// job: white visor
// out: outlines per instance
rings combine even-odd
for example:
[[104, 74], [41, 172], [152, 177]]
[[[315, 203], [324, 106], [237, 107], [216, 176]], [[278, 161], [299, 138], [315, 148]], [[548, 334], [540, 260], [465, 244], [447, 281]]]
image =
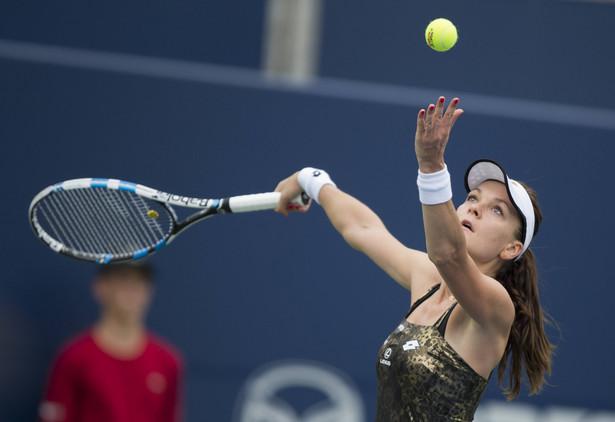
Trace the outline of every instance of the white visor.
[[471, 164], [466, 172], [465, 179], [465, 187], [468, 192], [475, 189], [484, 182], [490, 180], [498, 181], [506, 185], [509, 198], [521, 217], [523, 238], [523, 250], [515, 260], [519, 259], [529, 246], [533, 238], [535, 223], [535, 218], [534, 209], [529, 194], [521, 184], [509, 178], [501, 166], [493, 160], [485, 159], [480, 159]]

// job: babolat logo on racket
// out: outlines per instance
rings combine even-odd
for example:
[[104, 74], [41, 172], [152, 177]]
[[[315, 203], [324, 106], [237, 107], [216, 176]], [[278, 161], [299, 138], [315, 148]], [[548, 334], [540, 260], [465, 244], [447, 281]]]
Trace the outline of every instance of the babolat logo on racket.
[[153, 198], [164, 202], [168, 202], [172, 203], [181, 204], [185, 206], [196, 207], [207, 207], [209, 202], [213, 201], [209, 199], [203, 199], [199, 198], [189, 197], [179, 195], [166, 193], [167, 192], [157, 191]]

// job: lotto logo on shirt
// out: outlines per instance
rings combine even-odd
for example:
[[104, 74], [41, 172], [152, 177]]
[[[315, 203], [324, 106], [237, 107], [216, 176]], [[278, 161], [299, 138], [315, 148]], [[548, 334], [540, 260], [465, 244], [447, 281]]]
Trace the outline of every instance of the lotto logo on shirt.
[[402, 346], [404, 351], [413, 350], [415, 350], [421, 347], [418, 341], [416, 340], [411, 340], [407, 342]]

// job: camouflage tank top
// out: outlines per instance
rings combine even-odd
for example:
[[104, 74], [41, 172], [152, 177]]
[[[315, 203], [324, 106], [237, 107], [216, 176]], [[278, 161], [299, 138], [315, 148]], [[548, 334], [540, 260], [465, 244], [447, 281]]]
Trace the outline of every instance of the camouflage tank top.
[[[473, 370], [449, 344], [443, 337], [449, 316], [458, 303], [454, 303], [438, 320], [433, 326], [424, 326], [412, 324], [404, 320], [387, 339], [380, 350], [377, 363], [378, 393], [376, 422], [398, 422], [417, 421], [422, 422], [471, 421], [486, 388], [488, 381]], [[411, 307], [406, 317], [440, 288], [439, 284], [432, 288]]]

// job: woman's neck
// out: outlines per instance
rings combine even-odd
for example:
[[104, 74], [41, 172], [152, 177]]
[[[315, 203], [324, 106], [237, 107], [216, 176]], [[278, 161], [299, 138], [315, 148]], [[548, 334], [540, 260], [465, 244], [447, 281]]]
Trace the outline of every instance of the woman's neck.
[[481, 273], [490, 277], [494, 278], [497, 273], [502, 266], [504, 261], [497, 256], [486, 262], [479, 262], [479, 260], [473, 260]]

